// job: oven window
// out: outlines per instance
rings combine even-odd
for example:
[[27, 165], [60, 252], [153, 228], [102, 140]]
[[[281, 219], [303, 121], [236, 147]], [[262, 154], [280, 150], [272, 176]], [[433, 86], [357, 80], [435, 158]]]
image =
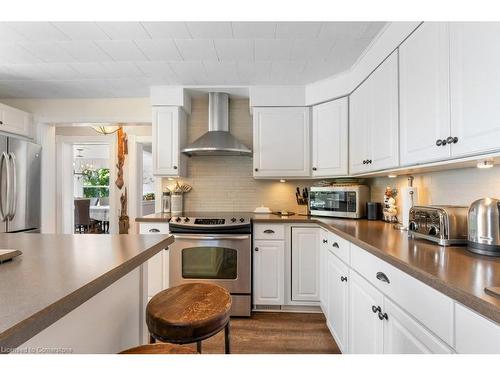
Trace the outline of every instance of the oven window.
[[237, 279], [237, 250], [229, 248], [219, 247], [194, 247], [182, 249], [182, 277], [185, 279]]

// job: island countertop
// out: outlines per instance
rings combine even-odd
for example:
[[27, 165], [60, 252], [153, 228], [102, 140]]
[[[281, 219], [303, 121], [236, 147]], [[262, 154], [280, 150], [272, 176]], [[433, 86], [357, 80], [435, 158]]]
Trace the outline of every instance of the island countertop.
[[116, 281], [139, 266], [157, 253], [174, 242], [173, 236], [163, 235], [105, 235], [85, 234], [69, 235], [41, 234], [0, 234], [0, 248], [21, 250], [23, 254], [6, 263], [0, 264], [0, 348], [14, 348], [25, 342]]

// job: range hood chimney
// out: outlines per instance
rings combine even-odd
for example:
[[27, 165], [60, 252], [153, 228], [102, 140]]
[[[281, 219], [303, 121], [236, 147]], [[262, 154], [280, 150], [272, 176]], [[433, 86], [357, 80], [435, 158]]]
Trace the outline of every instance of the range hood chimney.
[[209, 115], [208, 132], [180, 151], [190, 156], [223, 155], [229, 155], [252, 156], [252, 151], [246, 146], [229, 133], [229, 96], [227, 93], [209, 92]]

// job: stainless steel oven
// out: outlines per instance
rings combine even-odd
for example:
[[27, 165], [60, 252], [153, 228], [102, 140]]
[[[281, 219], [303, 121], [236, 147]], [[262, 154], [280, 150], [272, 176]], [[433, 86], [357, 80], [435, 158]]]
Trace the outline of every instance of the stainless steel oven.
[[175, 242], [170, 246], [169, 273], [169, 280], [171, 286], [192, 282], [211, 282], [222, 286], [228, 290], [232, 297], [232, 316], [249, 316], [251, 311], [251, 231], [250, 218], [238, 217], [233, 216], [225, 217], [219, 215], [215, 218], [188, 217], [172, 218], [170, 225], [170, 232], [175, 236]]
[[365, 216], [366, 208], [366, 204], [369, 199], [369, 190], [368, 186], [362, 185], [333, 185], [325, 187], [311, 187], [310, 191], [309, 206], [311, 215], [326, 216], [348, 218], [361, 218]]

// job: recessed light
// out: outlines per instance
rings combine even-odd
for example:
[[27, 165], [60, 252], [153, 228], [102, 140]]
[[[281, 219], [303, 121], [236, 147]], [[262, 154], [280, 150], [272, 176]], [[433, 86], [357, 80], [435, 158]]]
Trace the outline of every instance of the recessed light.
[[390, 174], [389, 173], [388, 178], [395, 178], [398, 176], [395, 174]]
[[284, 179], [280, 179], [279, 181], [280, 183], [284, 183], [287, 181]]
[[494, 164], [492, 160], [484, 160], [477, 163], [477, 168], [484, 169], [492, 168]]

